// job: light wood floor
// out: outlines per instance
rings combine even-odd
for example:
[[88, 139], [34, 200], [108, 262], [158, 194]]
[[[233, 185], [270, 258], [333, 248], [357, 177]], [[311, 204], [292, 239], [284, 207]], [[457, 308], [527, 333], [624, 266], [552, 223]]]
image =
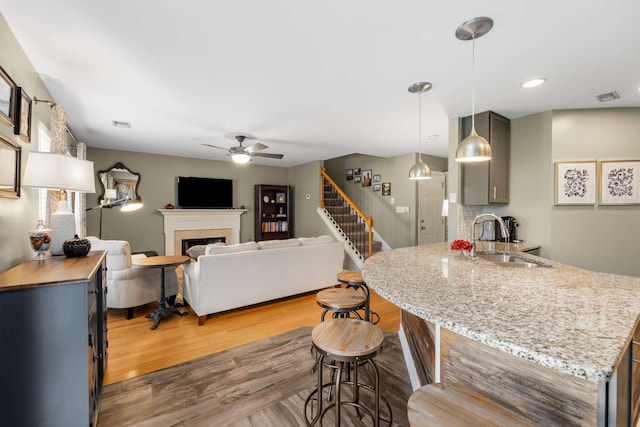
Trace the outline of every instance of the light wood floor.
[[[309, 294], [209, 316], [205, 325], [199, 327], [197, 316], [187, 307], [180, 310], [189, 312], [188, 316], [174, 316], [161, 322], [156, 330], [150, 330], [151, 320], [145, 318], [158, 304], [150, 304], [136, 309], [132, 320], [125, 320], [124, 310], [108, 309], [108, 359], [105, 384], [110, 384], [175, 365], [207, 355], [272, 336], [304, 326], [312, 327], [319, 323], [321, 309], [316, 305], [315, 292]], [[400, 317], [400, 309], [372, 292], [371, 308], [379, 314], [381, 319], [378, 325], [384, 332], [398, 332]]]

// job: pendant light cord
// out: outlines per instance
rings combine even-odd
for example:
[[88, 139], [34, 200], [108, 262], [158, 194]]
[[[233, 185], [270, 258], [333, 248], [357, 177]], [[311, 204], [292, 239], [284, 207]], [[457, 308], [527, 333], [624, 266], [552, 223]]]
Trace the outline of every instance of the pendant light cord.
[[422, 127], [421, 123], [422, 115], [422, 105], [421, 101], [422, 93], [421, 91], [419, 94], [419, 130], [418, 137], [419, 135], [418, 142], [418, 148], [419, 148], [418, 152], [419, 156], [419, 159], [422, 163], [421, 152], [421, 131]]
[[472, 128], [475, 133], [475, 31], [472, 35]]

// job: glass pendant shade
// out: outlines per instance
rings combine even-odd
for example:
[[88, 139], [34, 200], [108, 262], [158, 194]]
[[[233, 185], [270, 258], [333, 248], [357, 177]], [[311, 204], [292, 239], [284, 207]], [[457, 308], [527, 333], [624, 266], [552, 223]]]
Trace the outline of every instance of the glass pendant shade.
[[489, 142], [481, 136], [477, 134], [475, 127], [473, 127], [470, 134], [460, 142], [457, 148], [455, 160], [459, 162], [476, 162], [491, 160], [491, 148]]

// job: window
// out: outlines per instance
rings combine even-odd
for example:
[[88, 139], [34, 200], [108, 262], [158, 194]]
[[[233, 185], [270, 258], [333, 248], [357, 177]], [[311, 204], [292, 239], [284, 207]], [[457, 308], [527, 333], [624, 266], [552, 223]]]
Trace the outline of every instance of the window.
[[[44, 189], [38, 189], [38, 204], [39, 208], [38, 210], [39, 214], [38, 218], [44, 220], [46, 225], [50, 223], [49, 199], [48, 190]], [[37, 150], [41, 152], [49, 152], [51, 149], [51, 140], [49, 131], [42, 122], [38, 122], [38, 127]]]

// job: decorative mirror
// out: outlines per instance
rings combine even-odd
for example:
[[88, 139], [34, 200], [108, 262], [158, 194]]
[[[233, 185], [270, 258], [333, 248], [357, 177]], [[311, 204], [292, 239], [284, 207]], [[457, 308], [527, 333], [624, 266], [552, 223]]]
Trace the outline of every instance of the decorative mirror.
[[98, 171], [98, 180], [101, 187], [101, 191], [98, 197], [98, 203], [102, 204], [111, 203], [122, 200], [135, 200], [139, 198], [137, 191], [138, 186], [141, 178], [139, 173], [134, 172], [129, 169], [123, 164], [118, 162], [106, 170]]
[[21, 155], [21, 147], [5, 136], [0, 134], [0, 197], [16, 199], [20, 197], [20, 177]]

